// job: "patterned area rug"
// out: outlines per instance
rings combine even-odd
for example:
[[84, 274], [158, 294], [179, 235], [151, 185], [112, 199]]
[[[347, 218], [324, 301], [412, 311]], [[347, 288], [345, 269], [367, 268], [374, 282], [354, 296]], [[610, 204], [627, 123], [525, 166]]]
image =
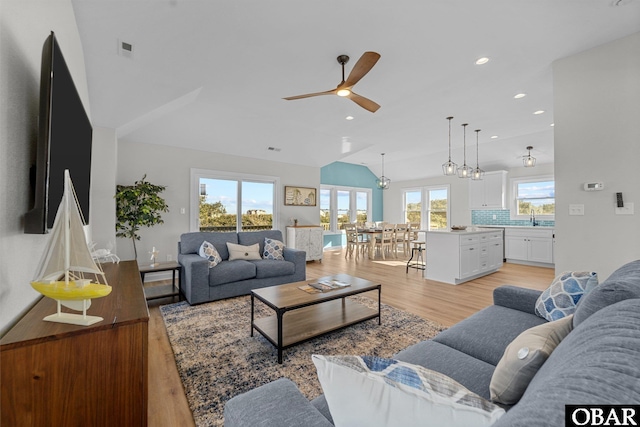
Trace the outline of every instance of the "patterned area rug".
[[[311, 358], [311, 354], [336, 355], [374, 355], [382, 357], [389, 357], [412, 344], [434, 336], [445, 327], [383, 304], [382, 309], [382, 325], [375, 319], [366, 321], [284, 350], [282, 366], [277, 363], [277, 350], [257, 332], [250, 338], [250, 296], [245, 296], [194, 306], [182, 302], [160, 307], [191, 411], [197, 426], [223, 426], [223, 406], [232, 397], [282, 377], [287, 377], [296, 383], [307, 398], [312, 399], [323, 393]], [[273, 315], [273, 311], [256, 300], [256, 318]], [[377, 302], [367, 297], [357, 296], [352, 298], [370, 307], [377, 307]]]

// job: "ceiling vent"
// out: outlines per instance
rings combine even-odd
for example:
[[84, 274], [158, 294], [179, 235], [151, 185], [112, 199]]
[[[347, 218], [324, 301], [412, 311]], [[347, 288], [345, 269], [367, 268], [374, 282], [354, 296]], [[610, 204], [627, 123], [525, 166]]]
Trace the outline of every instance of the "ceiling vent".
[[118, 40], [118, 54], [125, 57], [129, 58], [133, 58], [134, 52], [134, 47], [133, 43], [124, 41], [119, 39]]

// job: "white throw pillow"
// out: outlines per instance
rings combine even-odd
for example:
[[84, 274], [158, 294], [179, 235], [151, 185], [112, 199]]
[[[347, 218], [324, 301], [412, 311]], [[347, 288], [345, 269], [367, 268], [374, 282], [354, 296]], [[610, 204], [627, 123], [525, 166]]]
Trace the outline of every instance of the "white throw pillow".
[[450, 427], [489, 426], [505, 413], [504, 409], [473, 393], [452, 379], [442, 374], [420, 366], [394, 360], [368, 356], [327, 356], [313, 355], [312, 359], [317, 369], [318, 377], [323, 389], [335, 426], [340, 427], [412, 426], [437, 427], [445, 426]]
[[526, 390], [530, 382], [552, 352], [569, 333], [572, 329], [572, 314], [559, 320], [542, 324], [524, 331], [509, 344], [494, 371], [490, 384], [491, 399], [495, 402], [512, 405], [518, 402]]
[[215, 267], [217, 265], [222, 261], [222, 259], [214, 245], [207, 241], [204, 241], [199, 249], [199, 255], [204, 258], [206, 258], [209, 262], [209, 268]]
[[240, 245], [227, 242], [227, 246], [229, 253], [229, 261], [240, 259], [249, 260], [257, 260], [262, 259], [259, 252], [259, 244], [257, 243], [253, 245], [247, 246]]

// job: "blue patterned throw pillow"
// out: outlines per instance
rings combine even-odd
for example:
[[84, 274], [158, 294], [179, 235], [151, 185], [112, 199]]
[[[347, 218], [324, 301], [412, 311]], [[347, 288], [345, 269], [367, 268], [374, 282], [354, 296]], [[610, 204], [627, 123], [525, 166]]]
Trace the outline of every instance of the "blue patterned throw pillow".
[[572, 314], [575, 312], [577, 304], [581, 297], [595, 287], [598, 283], [597, 273], [584, 271], [580, 272], [567, 271], [569, 272], [564, 272], [554, 279], [552, 283], [540, 296], [536, 301], [535, 310], [537, 315], [549, 321], [557, 320]]
[[278, 260], [284, 260], [283, 251], [284, 245], [281, 241], [273, 239], [265, 238], [265, 241], [263, 255], [263, 259]]
[[222, 259], [215, 247], [209, 241], [204, 241], [201, 246], [199, 250], [199, 255], [204, 258], [206, 258], [209, 262], [209, 268], [215, 267], [217, 265], [222, 261]]

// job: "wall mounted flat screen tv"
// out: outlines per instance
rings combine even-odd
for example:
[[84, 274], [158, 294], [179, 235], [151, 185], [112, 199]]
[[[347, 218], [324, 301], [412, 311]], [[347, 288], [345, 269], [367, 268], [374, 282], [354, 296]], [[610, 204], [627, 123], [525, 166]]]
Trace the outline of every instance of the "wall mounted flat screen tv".
[[41, 71], [39, 125], [36, 159], [36, 163], [30, 172], [32, 190], [34, 195], [34, 207], [25, 214], [25, 233], [45, 234], [52, 226], [62, 197], [64, 182], [64, 170], [69, 169], [80, 207], [86, 223], [89, 219], [90, 184], [92, 141], [92, 126], [83, 105], [55, 35], [52, 31], [43, 46]]

